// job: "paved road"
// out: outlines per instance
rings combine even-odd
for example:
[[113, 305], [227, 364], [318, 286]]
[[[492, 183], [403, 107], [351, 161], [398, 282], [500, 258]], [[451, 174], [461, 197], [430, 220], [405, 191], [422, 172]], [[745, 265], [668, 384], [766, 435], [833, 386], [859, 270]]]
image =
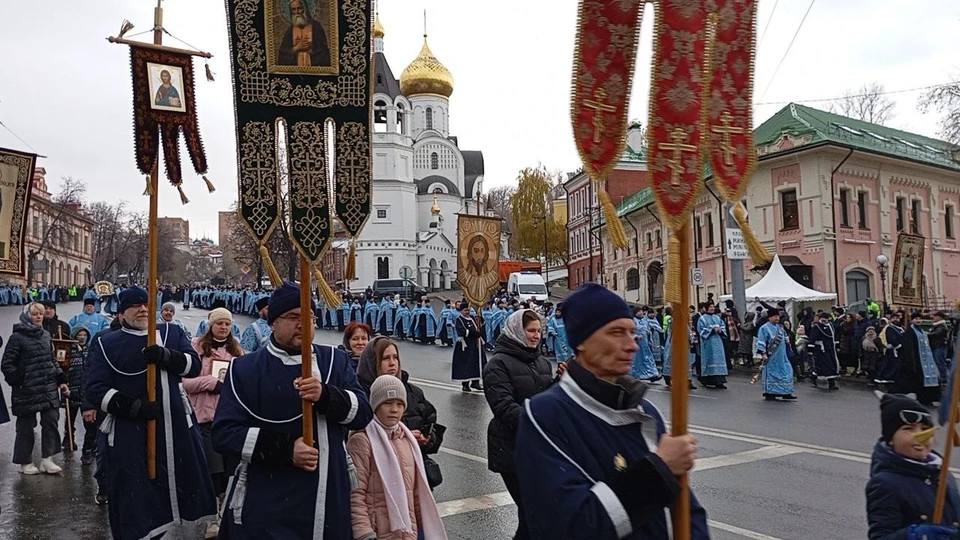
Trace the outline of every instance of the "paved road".
[[[868, 476], [869, 453], [880, 432], [877, 401], [873, 394], [858, 386], [831, 392], [805, 385], [798, 388], [798, 403], [763, 402], [758, 386], [751, 386], [745, 376], [733, 376], [726, 391], [697, 390], [691, 396], [691, 429], [700, 439], [700, 459], [691, 479], [694, 492], [708, 510], [713, 539], [763, 539], [864, 538], [867, 531], [863, 488]], [[509, 539], [516, 527], [516, 511], [499, 477], [486, 469], [486, 427], [491, 415], [482, 394], [460, 392], [459, 385], [449, 382], [451, 349], [402, 343], [401, 362], [439, 411], [439, 422], [449, 427], [438, 459], [446, 480], [435, 492], [450, 539]], [[0, 539], [107, 539], [105, 508], [93, 505], [94, 485], [91, 468], [80, 466], [79, 456], [55, 458], [65, 462], [63, 477], [21, 477], [10, 462], [14, 435], [13, 423], [0, 425]], [[649, 396], [669, 418], [669, 394], [663, 386], [653, 388]], [[0, 308], [0, 328], [9, 330], [17, 315], [17, 307]], [[193, 330], [207, 312], [195, 309], [178, 315]], [[315, 340], [321, 343], [340, 343], [340, 334], [321, 330]], [[78, 302], [61, 307], [65, 319], [80, 309]]]

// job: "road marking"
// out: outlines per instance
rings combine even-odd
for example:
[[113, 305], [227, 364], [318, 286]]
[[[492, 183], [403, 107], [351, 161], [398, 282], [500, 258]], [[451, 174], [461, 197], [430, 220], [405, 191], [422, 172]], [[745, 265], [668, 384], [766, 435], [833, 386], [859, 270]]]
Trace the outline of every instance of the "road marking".
[[426, 379], [420, 379], [412, 377], [408, 379], [410, 382], [418, 385], [436, 389], [444, 390], [469, 395], [484, 396], [483, 392], [473, 390], [469, 392], [463, 392], [462, 387], [459, 385], [450, 384]]
[[[508, 491], [504, 491], [491, 494], [437, 503], [439, 514], [441, 518], [514, 505], [513, 500]], [[778, 538], [713, 520], [708, 520], [708, 526], [712, 528], [726, 531], [753, 540], [781, 540]]]
[[697, 459], [694, 472], [700, 471], [704, 471], [716, 468], [740, 465], [768, 459], [773, 459], [793, 454], [804, 452], [806, 450], [793, 446], [774, 445], [736, 453], [721, 455], [705, 458]]
[[451, 449], [444, 447], [440, 447], [439, 451], [455, 456], [474, 461], [482, 464], [487, 466], [488, 460], [482, 457]]

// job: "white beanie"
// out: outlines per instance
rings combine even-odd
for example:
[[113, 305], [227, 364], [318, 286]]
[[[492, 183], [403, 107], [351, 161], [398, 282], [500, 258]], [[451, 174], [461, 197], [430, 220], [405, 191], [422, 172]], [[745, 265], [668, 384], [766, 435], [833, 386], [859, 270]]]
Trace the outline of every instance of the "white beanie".
[[370, 402], [371, 406], [374, 411], [382, 404], [387, 401], [395, 399], [402, 401], [405, 408], [407, 404], [407, 394], [403, 382], [397, 377], [390, 375], [381, 375], [372, 384], [370, 390]]
[[228, 320], [232, 322], [232, 315], [230, 311], [224, 308], [217, 308], [210, 311], [208, 315], [208, 321], [211, 326], [218, 321], [224, 319]]

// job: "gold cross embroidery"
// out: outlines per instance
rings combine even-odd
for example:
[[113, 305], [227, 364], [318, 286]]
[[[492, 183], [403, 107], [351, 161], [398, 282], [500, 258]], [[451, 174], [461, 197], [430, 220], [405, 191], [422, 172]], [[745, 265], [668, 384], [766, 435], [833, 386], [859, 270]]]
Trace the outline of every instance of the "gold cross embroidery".
[[745, 130], [741, 127], [732, 125], [733, 119], [732, 115], [728, 111], [724, 111], [720, 116], [721, 125], [715, 125], [711, 126], [711, 132], [722, 135], [722, 138], [719, 147], [723, 153], [724, 157], [724, 164], [727, 166], [733, 166], [733, 154], [737, 149], [732, 145], [731, 134], [743, 134]]
[[671, 173], [671, 186], [680, 186], [680, 176], [686, 172], [685, 166], [682, 161], [683, 157], [682, 152], [696, 152], [698, 147], [684, 143], [687, 139], [687, 135], [682, 128], [677, 127], [670, 133], [669, 137], [672, 143], [658, 143], [658, 149], [666, 151], [672, 151], [672, 157], [667, 160]]
[[616, 111], [616, 107], [605, 103], [607, 96], [606, 92], [602, 88], [598, 88], [594, 93], [595, 100], [588, 99], [584, 100], [584, 106], [593, 109], [594, 113], [593, 124], [594, 129], [593, 142], [599, 143], [605, 127], [603, 120], [603, 114], [606, 112], [612, 112]]

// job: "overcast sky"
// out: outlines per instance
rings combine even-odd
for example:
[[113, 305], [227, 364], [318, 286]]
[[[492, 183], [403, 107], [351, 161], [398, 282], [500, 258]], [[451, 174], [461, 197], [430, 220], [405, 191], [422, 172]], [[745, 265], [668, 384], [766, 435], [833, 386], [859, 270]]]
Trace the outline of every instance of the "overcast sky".
[[[430, 48], [455, 76], [450, 125], [462, 148], [484, 151], [486, 188], [515, 183], [518, 170], [541, 163], [553, 170], [572, 171], [579, 165], [572, 138], [569, 117], [570, 78], [577, 0], [380, 0], [380, 18], [386, 30], [386, 55], [397, 77], [422, 47], [423, 12], [426, 8]], [[0, 10], [0, 120], [25, 140], [29, 148], [0, 126], [0, 147], [38, 151], [52, 189], [63, 175], [82, 179], [89, 185], [88, 200], [126, 201], [145, 210], [147, 202], [133, 156], [131, 83], [127, 47], [107, 43], [104, 38], [117, 33], [125, 17], [137, 26], [128, 35], [148, 29], [152, 23], [152, 0], [98, 0], [94, 2], [55, 0], [46, 3], [4, 2]], [[788, 102], [834, 97], [874, 80], [892, 91], [942, 83], [960, 73], [955, 36], [960, 35], [960, 7], [952, 0], [921, 0], [910, 5], [891, 0], [821, 0], [814, 4], [788, 55], [774, 78], [774, 72], [809, 5], [809, 0], [760, 0], [759, 31], [767, 30], [758, 51], [755, 96], [757, 122], [762, 122]], [[191, 203], [182, 207], [172, 186], [161, 185], [160, 216], [182, 216], [190, 220], [191, 235], [217, 237], [216, 211], [227, 209], [236, 197], [236, 154], [224, 2], [213, 0], [165, 0], [164, 26], [175, 36], [214, 54], [210, 67], [218, 75], [215, 84], [204, 81], [202, 61], [196, 63], [199, 123], [216, 192], [209, 195], [184, 154], [184, 186]], [[646, 122], [653, 5], [646, 6], [629, 116]], [[890, 95], [898, 103], [892, 126], [935, 137], [937, 115], [921, 115], [916, 109], [918, 91]], [[164, 44], [183, 46], [167, 36]], [[137, 39], [151, 40], [150, 32]], [[826, 102], [809, 105], [826, 108]]]

